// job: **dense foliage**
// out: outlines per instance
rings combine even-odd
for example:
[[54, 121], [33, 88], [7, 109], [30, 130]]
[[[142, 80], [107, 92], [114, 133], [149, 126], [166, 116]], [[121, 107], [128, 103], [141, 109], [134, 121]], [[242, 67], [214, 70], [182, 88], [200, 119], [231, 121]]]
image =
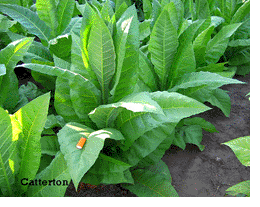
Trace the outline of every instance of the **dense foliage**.
[[[179, 196], [171, 184], [172, 180], [168, 167], [161, 159], [167, 149], [173, 144], [184, 149], [187, 143], [196, 144], [202, 151], [202, 129], [211, 132], [217, 132], [214, 126], [203, 118], [189, 117], [211, 109], [203, 103], [219, 107], [225, 115], [229, 117], [231, 105], [229, 95], [219, 87], [228, 84], [246, 84], [232, 78], [236, 74], [244, 75], [249, 73], [250, 33], [250, 1], [232, 0], [149, 0], [139, 1], [121, 0], [107, 1], [41, 0], [34, 1], [30, 0], [12, 1], [0, 0], [0, 119], [0, 196], [64, 196], [67, 186], [47, 185], [49, 186], [23, 185], [21, 181], [25, 178], [29, 180], [39, 179], [72, 181], [76, 189], [81, 181], [94, 185], [123, 183], [123, 186], [139, 196]], [[31, 82], [18, 88], [18, 80], [14, 72], [15, 66], [17, 70], [24, 68], [30, 69], [33, 79], [45, 86], [43, 91]], [[77, 149], [76, 145], [82, 136], [87, 140], [82, 149]]]

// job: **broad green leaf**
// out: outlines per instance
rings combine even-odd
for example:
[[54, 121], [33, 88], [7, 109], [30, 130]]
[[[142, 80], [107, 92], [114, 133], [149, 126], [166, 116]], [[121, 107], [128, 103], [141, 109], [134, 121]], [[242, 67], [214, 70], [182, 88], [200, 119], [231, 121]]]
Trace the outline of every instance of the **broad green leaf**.
[[57, 36], [57, 28], [59, 23], [58, 21], [57, 14], [57, 10], [55, 2], [55, 0], [37, 0], [36, 4], [37, 12], [38, 15], [40, 19], [46, 23], [46, 25], [50, 27], [51, 29], [52, 38]]
[[[171, 93], [164, 91], [166, 92], [160, 92], [150, 93], [153, 100], [157, 102], [163, 110], [165, 115], [138, 112], [136, 113], [129, 111], [123, 110], [118, 116], [116, 120], [116, 128], [120, 130], [126, 139], [124, 143], [120, 146], [125, 152], [124, 156], [128, 163], [134, 165], [138, 163], [141, 158], [145, 157], [149, 154], [156, 149], [159, 144], [170, 135], [171, 135], [175, 127], [180, 120], [187, 117], [209, 110], [210, 108], [199, 102], [195, 100], [177, 93]], [[150, 144], [145, 144], [146, 142]], [[147, 146], [149, 145], [149, 149]]]
[[175, 55], [171, 64], [171, 67], [168, 80], [168, 87], [171, 88], [175, 85], [177, 80], [183, 75], [186, 73], [194, 72], [196, 67], [196, 64], [194, 52], [192, 41], [196, 32], [201, 25], [204, 21], [205, 20], [199, 20], [194, 22], [183, 32], [179, 38], [179, 45], [177, 49], [177, 53]]
[[236, 66], [245, 64], [250, 62], [250, 49], [246, 48], [247, 49], [242, 50], [234, 55], [234, 56], [230, 58], [228, 62], [230, 65], [234, 65]]
[[0, 4], [0, 11], [17, 21], [27, 29], [29, 33], [33, 34], [46, 41], [50, 40], [51, 33], [51, 29], [39, 18], [37, 14], [26, 8], [20, 6], [14, 5], [8, 5]]
[[[53, 130], [49, 128], [50, 129], [44, 129], [42, 133], [41, 141], [41, 153], [53, 156], [57, 153], [60, 149], [57, 136], [56, 135]], [[46, 122], [47, 124], [47, 121]]]
[[68, 26], [72, 18], [73, 12], [74, 12], [75, 2], [74, 0], [60, 0], [57, 6], [57, 21], [58, 19], [57, 35], [63, 34], [62, 33]]
[[161, 107], [163, 109], [164, 113], [167, 118], [167, 122], [175, 123], [177, 124], [181, 119], [197, 114], [204, 112], [210, 109], [210, 108], [199, 102], [193, 99], [178, 93], [165, 91], [163, 92], [157, 92], [151, 93], [152, 97], [152, 99], [156, 101]]
[[250, 180], [246, 180], [248, 181], [243, 181], [231, 187], [230, 187], [225, 191], [229, 191], [227, 192], [226, 193], [230, 195], [237, 196], [240, 194], [243, 194], [247, 196], [248, 197], [250, 197]]
[[[61, 151], [63, 154], [70, 172], [71, 177], [76, 188], [77, 188], [79, 182], [84, 175], [92, 166], [96, 161], [104, 145], [105, 139], [109, 138], [111, 139], [120, 140], [124, 138], [121, 133], [115, 129], [108, 128], [96, 131], [83, 125], [76, 123], [68, 123], [59, 131], [58, 136]], [[87, 138], [87, 140], [84, 146], [81, 150], [76, 148], [76, 146], [81, 137]]]
[[185, 89], [191, 87], [195, 87], [199, 86], [206, 85], [211, 89], [215, 89], [222, 86], [222, 85], [231, 84], [244, 84], [244, 82], [239, 81], [235, 79], [227, 78], [226, 78], [214, 73], [199, 71], [201, 72], [195, 72], [187, 74], [184, 74], [182, 78], [176, 83], [175, 87], [174, 87], [168, 91], [176, 91], [179, 89]]
[[117, 62], [116, 75], [115, 75], [112, 83], [114, 84], [112, 89], [110, 93], [113, 95], [113, 102], [117, 102], [124, 97], [134, 92], [135, 85], [138, 77], [137, 72], [139, 64], [139, 24], [135, 6], [133, 4], [125, 11], [121, 18], [117, 21], [116, 27], [118, 35], [115, 41], [117, 57]]
[[139, 37], [140, 41], [141, 41], [148, 37], [151, 33], [150, 24], [151, 24], [151, 20], [149, 19], [150, 20], [145, 20], [139, 24], [139, 32], [140, 36]]
[[23, 62], [28, 63], [32, 62], [32, 60], [36, 60], [46, 62], [53, 62], [52, 54], [51, 56], [49, 49], [44, 46], [40, 43], [35, 41], [33, 41], [31, 45], [23, 59]]
[[82, 17], [75, 16], [77, 17], [73, 17], [70, 22], [66, 29], [63, 31], [62, 35], [69, 33], [71, 34], [72, 32], [76, 33], [80, 33], [80, 31], [82, 23]]
[[182, 0], [161, 0], [161, 5], [163, 9], [167, 9], [168, 11], [173, 24], [176, 29], [177, 31], [178, 29], [178, 25], [182, 23], [183, 19], [184, 11], [184, 6]]
[[[94, 130], [83, 125], [82, 124], [70, 122], [65, 125], [58, 133], [58, 140], [60, 144], [60, 148], [62, 153], [63, 154], [69, 169], [70, 174], [76, 189], [79, 182], [83, 176], [89, 169], [93, 165], [96, 160], [98, 155], [103, 146], [102, 143], [99, 145], [102, 145], [100, 150], [100, 146], [98, 146], [98, 143], [94, 144], [93, 141], [88, 144], [88, 140], [83, 149], [77, 149], [76, 146], [81, 137], [87, 138]], [[93, 149], [90, 148], [93, 144]]]
[[96, 75], [100, 84], [102, 96], [102, 100], [104, 104], [106, 104], [108, 100], [109, 94], [109, 85], [115, 72], [115, 57], [116, 59], [115, 51], [112, 38], [110, 32], [105, 24], [101, 18], [100, 18], [96, 20], [95, 24], [92, 25], [91, 30], [89, 36], [88, 50], [89, 54], [89, 61], [92, 67], [92, 68]]
[[206, 50], [206, 56], [205, 54], [206, 61], [208, 64], [213, 63], [217, 63], [217, 62], [224, 53], [228, 45], [229, 37], [234, 34], [234, 33], [238, 28], [241, 24], [242, 23], [234, 23], [236, 24], [231, 24], [223, 27], [208, 43]]
[[150, 0], [143, 0], [143, 8], [145, 19], [150, 19], [151, 14], [152, 10], [152, 5]]
[[163, 10], [159, 17], [158, 18], [154, 26], [151, 34], [150, 41], [148, 48], [151, 54], [151, 60], [154, 66], [154, 69], [159, 78], [161, 89], [165, 89], [168, 75], [170, 69], [173, 61], [174, 59], [174, 54], [176, 53], [178, 45], [177, 32], [175, 28], [174, 28], [170, 19], [169, 14], [167, 10]]
[[238, 138], [235, 139], [221, 144], [224, 144], [230, 147], [237, 157], [240, 162], [245, 166], [250, 166], [250, 136], [247, 136]]
[[148, 170], [155, 173], [165, 176], [166, 179], [170, 182], [172, 182], [172, 177], [168, 167], [161, 159], [159, 162], [146, 168]]
[[163, 8], [162, 7], [159, 1], [157, 0], [153, 0], [152, 4], [152, 8], [151, 19], [152, 19], [151, 24], [151, 29], [153, 29], [154, 25], [162, 11]]
[[230, 41], [228, 45], [230, 47], [243, 47], [250, 46], [250, 39], [236, 39], [231, 41]]
[[112, 16], [113, 18], [114, 13], [110, 0], [106, 0], [106, 3], [105, 1], [103, 8], [102, 6], [101, 15], [103, 19], [107, 26], [108, 24], [109, 26], [109, 21], [110, 23]]
[[[156, 163], [160, 162], [166, 151], [167, 150], [168, 150], [173, 143], [172, 144], [174, 137], [174, 130], [171, 134], [164, 139], [158, 146], [156, 149], [146, 156], [138, 163], [138, 167], [147, 167], [152, 165], [156, 165]], [[171, 178], [170, 174], [167, 175], [169, 182], [171, 182]], [[168, 167], [166, 166], [167, 167], [164, 171], [168, 170]]]
[[[174, 131], [175, 127], [177, 124], [173, 122], [172, 124], [169, 120], [168, 122], [162, 117], [156, 116], [157, 120], [153, 117], [155, 117], [154, 114], [152, 118], [148, 119], [147, 119], [148, 118], [143, 116], [143, 117], [146, 121], [148, 120], [154, 125], [148, 129], [149, 125], [146, 125], [146, 130], [147, 131], [141, 130], [145, 132], [140, 136], [131, 144], [130, 148], [126, 148], [126, 146], [124, 143], [118, 146], [123, 150], [120, 154], [121, 159], [125, 162], [133, 166], [135, 166], [141, 161], [142, 164], [142, 159], [146, 159], [146, 157], [157, 150], [161, 143], [165, 141]], [[152, 164], [159, 161], [156, 156], [156, 160], [153, 160]], [[126, 140], [128, 139], [124, 133]], [[153, 123], [153, 122], [157, 121], [157, 123]], [[168, 148], [163, 151], [165, 152]]]
[[72, 104], [70, 96], [70, 91], [69, 80], [68, 80], [58, 77], [56, 81], [55, 94], [54, 102], [54, 106], [56, 110], [57, 113], [62, 116], [65, 120], [65, 121], [70, 122], [68, 121], [80, 122], [80, 120], [75, 111]]
[[25, 55], [33, 40], [33, 38], [25, 38], [18, 40], [11, 43], [6, 47], [0, 51], [0, 64], [5, 64], [6, 70], [6, 75], [2, 77], [2, 81], [0, 93], [0, 106], [2, 106], [7, 109], [10, 110], [15, 107], [19, 99], [18, 90], [18, 80], [14, 72], [14, 68], [18, 62], [22, 60], [23, 56]]
[[206, 64], [205, 56], [206, 48], [207, 44], [211, 38], [211, 35], [214, 29], [214, 26], [211, 26], [209, 27], [198, 35], [194, 41], [193, 44], [194, 52], [196, 60], [196, 65], [197, 67]]
[[41, 144], [40, 146], [41, 133], [44, 127], [47, 117], [50, 97], [50, 93], [41, 96], [35, 99], [17, 111], [14, 115], [16, 120], [18, 120], [22, 128], [23, 132], [23, 136], [20, 141], [19, 150], [21, 157], [21, 162], [19, 171], [17, 179], [19, 184], [18, 184], [22, 191], [26, 191], [28, 187], [27, 185], [21, 185], [20, 181], [24, 178], [28, 178], [29, 180], [34, 178], [38, 170], [40, 164], [41, 152]]
[[[69, 184], [71, 179], [68, 170], [66, 162], [62, 153], [58, 152], [53, 160], [50, 165], [38, 174], [36, 175], [35, 180], [38, 179], [36, 180], [42, 181], [42, 185], [35, 185], [29, 186], [27, 193], [28, 197], [63, 197]], [[46, 185], [43, 183], [44, 181], [48, 181]]]
[[90, 168], [89, 172], [95, 174], [100, 174], [98, 175], [106, 174], [123, 172], [131, 167], [132, 166], [128, 164], [114, 158], [101, 153], [100, 154], [94, 165]]
[[227, 78], [233, 78], [237, 71], [237, 67], [232, 66], [224, 69], [227, 69], [221, 72], [215, 72], [215, 73]]
[[14, 146], [12, 142], [12, 127], [11, 120], [8, 113], [4, 110], [5, 109], [0, 108], [0, 144], [1, 142], [0, 149], [0, 188], [4, 194], [5, 195], [13, 196], [12, 195], [12, 185], [14, 182], [14, 175], [9, 165], [9, 161], [11, 153], [10, 152]]
[[9, 29], [10, 28], [17, 23], [16, 21], [12, 21], [9, 19], [8, 18], [8, 17], [1, 14], [0, 15], [0, 32], [7, 32]]
[[64, 58], [71, 55], [71, 49], [72, 39], [71, 35], [65, 34], [67, 35], [61, 35], [49, 41], [49, 50], [56, 56], [60, 58]]
[[200, 144], [202, 140], [202, 130], [201, 126], [197, 125], [190, 125], [192, 126], [187, 126], [183, 127], [184, 132], [184, 136], [183, 138], [185, 142], [185, 143], [189, 143], [197, 145], [199, 147], [200, 151], [203, 151], [205, 147], [206, 146], [204, 146]]
[[227, 68], [227, 67], [224, 66], [228, 63], [226, 62], [221, 62], [223, 63], [219, 63], [213, 64], [213, 63], [206, 66], [196, 68], [198, 69], [196, 69], [199, 73], [199, 71], [210, 72], [214, 73], [218, 72], [222, 72], [228, 69]]
[[226, 92], [221, 89], [218, 88], [214, 90], [212, 95], [211, 96], [208, 100], [208, 102], [215, 106], [216, 106], [221, 109], [223, 113], [224, 113], [226, 117], [229, 117], [231, 108], [231, 103], [229, 95], [228, 96], [227, 92]]
[[123, 2], [118, 9], [118, 10], [115, 11], [114, 17], [111, 18], [113, 19], [114, 18], [116, 22], [120, 19], [124, 12], [129, 8], [127, 4], [124, 2]]
[[158, 89], [158, 82], [157, 77], [152, 64], [147, 56], [140, 50], [139, 51], [139, 77], [145, 84], [146, 85], [153, 91], [157, 91]]
[[200, 127], [206, 131], [213, 133], [214, 132], [218, 132], [213, 124], [212, 124], [204, 119], [200, 117], [194, 117], [192, 118], [188, 118], [183, 120], [183, 124], [186, 125], [197, 125], [202, 126]]
[[45, 127], [43, 128], [48, 129], [55, 127], [64, 127], [66, 123], [64, 120], [62, 116], [58, 115], [55, 116], [54, 114], [50, 114], [52, 115], [48, 115], [47, 120], [45, 124]]
[[92, 111], [92, 112], [88, 114], [92, 121], [96, 123], [96, 125], [100, 128], [108, 127], [112, 127], [113, 123], [120, 112], [120, 107], [121, 109], [123, 108], [133, 112], [143, 112], [141, 113], [148, 112], [158, 114], [164, 114], [161, 108], [156, 102], [151, 99], [150, 95], [146, 92], [142, 92], [142, 93], [133, 94], [126, 97], [115, 103], [104, 105], [99, 106]]
[[[116, 58], [116, 64], [117, 62], [116, 70], [116, 74], [115, 76], [112, 91], [111, 89], [110, 94], [114, 95], [115, 93], [116, 87], [118, 86], [120, 79], [122, 71], [122, 69], [126, 53], [126, 47], [127, 39], [129, 34], [129, 30], [133, 20], [134, 16], [133, 7], [132, 7], [127, 10], [117, 23], [116, 26], [116, 30], [115, 41], [115, 50], [117, 55]], [[124, 15], [127, 14], [127, 16]], [[133, 14], [132, 15], [132, 16], [129, 15]]]
[[[45, 62], [53, 62], [53, 59], [51, 54], [47, 47], [43, 46], [42, 43], [34, 41], [33, 41], [26, 54], [23, 59], [23, 62], [27, 63], [31, 63], [33, 59]], [[9, 31], [5, 34], [11, 39], [9, 40], [13, 41], [19, 40], [26, 37]]]
[[210, 15], [209, 5], [207, 0], [195, 0], [196, 17], [196, 19], [207, 19]]
[[[73, 32], [72, 32], [71, 36], [72, 36], [71, 55], [71, 66], [70, 70], [81, 75], [90, 81], [99, 89], [100, 89], [100, 86], [97, 78], [94, 72], [90, 66], [88, 61], [88, 57], [86, 59], [86, 55], [88, 56], [88, 52], [85, 44], [87, 43], [85, 37], [81, 37], [80, 39], [80, 36]], [[88, 36], [88, 34], [85, 35]]]
[[[75, 58], [75, 63], [72, 64], [72, 70], [82, 75], [93, 82], [98, 89], [100, 89], [100, 85], [97, 78], [95, 73], [90, 66], [89, 61], [89, 54], [87, 48], [89, 42], [89, 38], [90, 30], [95, 21], [100, 18], [98, 15], [87, 2], [85, 8], [83, 15], [83, 18], [80, 33], [80, 37], [76, 34], [72, 36], [73, 41], [72, 48], [72, 54], [74, 54]], [[82, 65], [82, 60], [83, 58], [83, 63], [85, 67], [77, 67], [81, 65]], [[74, 66], [75, 65], [77, 69], [76, 71], [73, 67], [75, 67]], [[75, 52], [73, 51], [75, 48]], [[77, 71], [78, 70], [81, 70], [79, 71], [81, 72]]]
[[131, 173], [129, 169], [126, 170], [122, 172], [114, 172], [103, 174], [96, 174], [89, 172], [83, 176], [81, 182], [90, 184], [94, 185], [105, 184], [114, 184], [125, 183], [129, 183], [134, 184], [134, 181], [132, 177]]
[[250, 13], [250, 1], [245, 1], [247, 2], [244, 2], [242, 6], [238, 9], [232, 18], [231, 22], [230, 23], [230, 24], [235, 23], [241, 22], [244, 18], [246, 15]]
[[121, 4], [126, 3], [127, 6], [129, 7], [131, 4], [131, 0], [115, 0], [115, 11], [116, 11], [120, 8]]
[[24, 64], [19, 66], [22, 67], [28, 68], [34, 71], [40, 72], [48, 75], [61, 77], [61, 78], [69, 80], [70, 92], [71, 101], [74, 109], [78, 117], [87, 124], [90, 124], [90, 120], [88, 116], [88, 113], [98, 106], [100, 103], [100, 92], [89, 80], [85, 78], [81, 75], [73, 72], [69, 70], [60, 68], [58, 67], [54, 67], [46, 65], [34, 64]]
[[132, 174], [135, 182], [134, 185], [122, 185], [126, 188], [140, 197], [178, 197], [178, 194], [174, 188], [164, 175], [155, 173], [157, 172], [152, 172], [149, 170], [138, 169], [133, 171]]

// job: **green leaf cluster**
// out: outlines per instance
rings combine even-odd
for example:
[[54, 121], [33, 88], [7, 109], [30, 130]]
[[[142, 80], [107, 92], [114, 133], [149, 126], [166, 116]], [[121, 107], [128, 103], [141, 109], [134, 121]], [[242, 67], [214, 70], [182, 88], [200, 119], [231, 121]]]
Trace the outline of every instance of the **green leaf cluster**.
[[31, 181], [36, 182], [33, 180], [53, 180], [53, 179], [70, 181], [70, 176], [67, 170], [66, 163], [63, 156], [60, 152], [56, 154], [55, 158], [51, 161], [50, 165], [39, 173], [38, 172], [39, 167], [43, 164], [43, 160], [41, 158], [41, 133], [43, 130], [47, 118], [50, 96], [49, 92], [35, 99], [21, 108], [14, 114], [9, 114], [2, 108], [0, 108], [0, 113], [1, 121], [0, 130], [1, 134], [0, 139], [1, 146], [0, 147], [0, 196], [45, 196], [63, 196], [67, 187], [68, 186], [40, 185], [28, 185]]
[[[94, 185], [123, 183], [126, 188], [139, 196], [179, 196], [171, 184], [172, 180], [168, 168], [161, 159], [167, 149], [173, 144], [185, 150], [187, 143], [195, 144], [202, 150], [202, 130], [218, 132], [212, 124], [199, 117], [189, 117], [211, 109], [203, 103], [208, 102], [220, 108], [225, 116], [229, 116], [231, 107], [229, 95], [219, 87], [228, 84], [243, 84], [232, 77], [237, 73], [242, 75], [249, 62], [250, 35], [247, 31], [249, 27], [249, 11], [250, 1], [206, 0], [146, 0], [136, 3], [138, 9], [128, 0], [101, 1], [47, 0], [37, 0], [35, 4], [27, 0], [16, 2], [12, 4], [0, 0], [0, 16], [0, 35], [1, 39], [0, 64], [0, 112], [2, 123], [0, 127], [2, 143], [0, 150], [0, 196], [63, 196], [67, 186], [21, 186], [21, 178], [50, 180], [55, 179], [73, 181], [76, 190], [80, 182], [88, 183]], [[14, 72], [15, 67], [20, 60], [24, 63], [16, 68], [31, 68], [33, 78], [44, 86], [45, 91], [41, 91], [31, 82], [18, 88], [18, 82]], [[85, 138], [86, 142], [81, 150], [75, 146], [81, 138]], [[50, 96], [54, 99], [54, 111], [49, 114]], [[12, 192], [13, 186], [19, 186], [16, 191]], [[42, 93], [47, 91], [52, 91], [52, 95]], [[14, 114], [10, 116], [4, 109]], [[238, 54], [233, 58], [232, 53]]]

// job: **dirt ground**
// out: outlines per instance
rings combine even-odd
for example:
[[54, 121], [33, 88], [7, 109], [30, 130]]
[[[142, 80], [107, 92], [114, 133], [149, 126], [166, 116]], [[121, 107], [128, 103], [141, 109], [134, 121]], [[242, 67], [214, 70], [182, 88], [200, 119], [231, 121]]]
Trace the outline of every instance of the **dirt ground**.
[[[190, 144], [183, 150], [175, 146], [173, 146], [167, 151], [162, 159], [168, 166], [172, 176], [172, 184], [178, 193], [180, 197], [220, 197], [229, 196], [224, 194], [226, 189], [242, 181], [250, 180], [250, 167], [245, 167], [240, 163], [231, 149], [228, 146], [220, 144], [236, 138], [250, 135], [250, 102], [246, 96], [250, 91], [250, 75], [240, 76], [233, 77], [248, 84], [242, 84], [226, 85], [220, 88], [228, 90], [231, 100], [231, 110], [230, 117], [226, 117], [218, 108], [205, 103], [213, 109], [198, 115], [213, 124], [220, 133], [210, 133], [204, 131], [202, 143], [205, 147], [204, 151], [200, 151], [197, 146]], [[100, 186], [94, 189], [86, 187], [76, 192], [72, 184], [67, 188], [66, 196], [77, 197], [135, 197], [135, 195], [118, 185], [114, 185]]]
[[[233, 77], [248, 84], [242, 84], [226, 85], [220, 88], [228, 91], [231, 99], [231, 110], [230, 117], [226, 117], [218, 108], [205, 103], [213, 109], [198, 115], [213, 124], [220, 133], [210, 133], [204, 131], [202, 143], [205, 147], [204, 151], [200, 151], [196, 145], [188, 144], [185, 150], [173, 146], [167, 151], [162, 159], [168, 166], [172, 176], [172, 184], [178, 193], [180, 197], [225, 197], [225, 190], [231, 186], [243, 181], [250, 179], [250, 167], [245, 167], [240, 163], [231, 149], [228, 146], [220, 144], [236, 138], [250, 135], [250, 102], [246, 96], [250, 91], [250, 75], [240, 76]], [[93, 189], [87, 186], [83, 186], [77, 193], [71, 182], [66, 192], [65, 196], [72, 197], [135, 197], [137, 196], [120, 186], [122, 185], [103, 185]], [[18, 77], [20, 84], [25, 84], [28, 80], [29, 74], [26, 72]], [[34, 82], [30, 77], [30, 81]]]

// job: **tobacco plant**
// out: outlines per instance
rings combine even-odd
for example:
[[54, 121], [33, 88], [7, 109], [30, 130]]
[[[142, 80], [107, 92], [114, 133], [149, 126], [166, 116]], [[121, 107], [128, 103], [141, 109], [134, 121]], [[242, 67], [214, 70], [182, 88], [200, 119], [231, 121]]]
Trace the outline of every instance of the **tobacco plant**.
[[[72, 41], [70, 62], [58, 58], [54, 59], [55, 66], [30, 63], [19, 66], [25, 67], [35, 71], [58, 77], [56, 82], [55, 95], [55, 106], [57, 113], [63, 117], [67, 123], [58, 133], [58, 139], [61, 151], [66, 161], [71, 177], [76, 188], [81, 181], [95, 185], [104, 184], [129, 183], [125, 186], [140, 196], [177, 196], [176, 192], [172, 186], [170, 176], [166, 166], [160, 159], [171, 144], [174, 138], [175, 126], [184, 118], [209, 110], [210, 108], [191, 98], [175, 92], [160, 91], [156, 92], [137, 92], [136, 87], [139, 59], [139, 23], [135, 6], [129, 6], [120, 16], [119, 9], [115, 11], [111, 10], [110, 4], [106, 3], [100, 12], [98, 8], [92, 5], [85, 3], [82, 24], [80, 32], [75, 31], [71, 32]], [[81, 137], [87, 138], [86, 144], [81, 151], [75, 146]], [[146, 189], [146, 191], [140, 191], [140, 187]], [[162, 165], [164, 170], [159, 172]], [[149, 191], [154, 187], [154, 192]]]

